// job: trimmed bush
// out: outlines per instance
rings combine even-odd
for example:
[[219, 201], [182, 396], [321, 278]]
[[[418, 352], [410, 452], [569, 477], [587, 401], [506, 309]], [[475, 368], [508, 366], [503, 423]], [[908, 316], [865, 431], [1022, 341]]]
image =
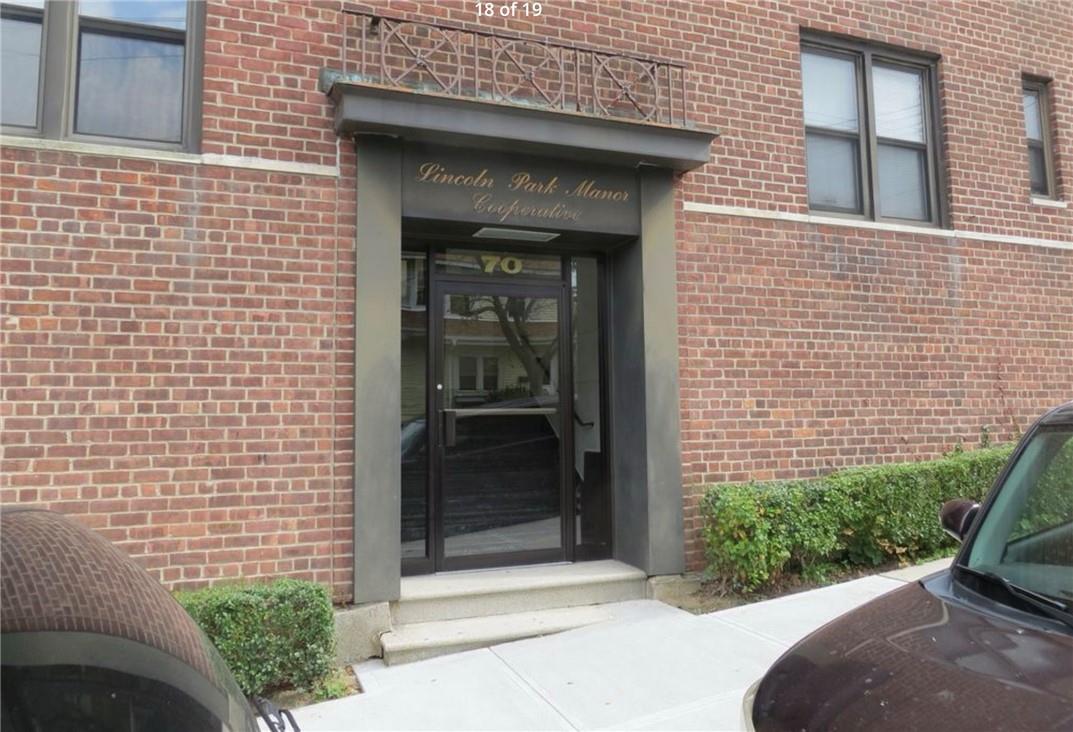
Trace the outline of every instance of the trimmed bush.
[[709, 573], [735, 589], [750, 591], [770, 583], [789, 572], [812, 576], [834, 562], [873, 566], [892, 560], [911, 560], [932, 555], [954, 544], [938, 524], [938, 509], [945, 500], [961, 497], [982, 500], [1007, 460], [1014, 446], [1004, 446], [957, 453], [932, 461], [849, 469], [815, 480], [777, 481], [717, 485], [708, 489], [702, 502]]
[[176, 597], [210, 639], [225, 660], [246, 695], [261, 694], [270, 689], [289, 686], [311, 688], [331, 670], [334, 662], [334, 623], [332, 606], [327, 589], [319, 584], [291, 579], [281, 579], [267, 584], [223, 585], [192, 592], [176, 593]]

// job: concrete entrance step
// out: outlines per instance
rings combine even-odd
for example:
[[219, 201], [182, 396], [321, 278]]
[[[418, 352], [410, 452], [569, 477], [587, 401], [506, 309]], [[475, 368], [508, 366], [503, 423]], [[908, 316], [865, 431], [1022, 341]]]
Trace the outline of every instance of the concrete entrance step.
[[396, 665], [517, 640], [552, 634], [612, 619], [613, 615], [610, 611], [599, 606], [572, 607], [429, 622], [422, 622], [400, 625], [381, 636], [384, 663], [388, 665]]
[[408, 577], [402, 579], [400, 599], [391, 605], [392, 620], [396, 627], [420, 623], [532, 612], [542, 610], [594, 605], [646, 598], [646, 574], [641, 570], [613, 560], [569, 564], [545, 565]]

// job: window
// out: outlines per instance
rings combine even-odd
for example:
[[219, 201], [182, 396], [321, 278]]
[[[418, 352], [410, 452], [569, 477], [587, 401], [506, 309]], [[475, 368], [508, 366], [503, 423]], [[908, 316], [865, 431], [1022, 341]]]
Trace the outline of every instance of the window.
[[[226, 722], [242, 722], [241, 711], [230, 720], [216, 715], [230, 712], [229, 704], [218, 704], [214, 712], [201, 704], [187, 689], [205, 687], [212, 692], [218, 691], [192, 669], [187, 675], [201, 683], [195, 685], [187, 678], [170, 683], [154, 678], [161, 672], [156, 669], [130, 673], [96, 665], [63, 664], [54, 662], [49, 664], [4, 665], [5, 686], [4, 713], [19, 721], [11, 729], [25, 730], [90, 729], [128, 730], [132, 732], [212, 732], [232, 728]], [[108, 645], [119, 645], [106, 636]], [[239, 703], [232, 697], [229, 701], [235, 706]]]
[[44, 16], [43, 3], [39, 2], [5, 2], [0, 8], [0, 112], [4, 126], [34, 129], [37, 125], [38, 114], [43, 20]]
[[486, 392], [493, 392], [499, 389], [498, 366], [498, 357], [459, 356], [457, 360], [458, 368], [458, 382], [457, 387], [459, 391], [477, 391], [480, 384], [480, 390]]
[[802, 71], [809, 201], [810, 209], [865, 217], [940, 223], [939, 172], [934, 117], [934, 62], [896, 52], [840, 40], [807, 38], [803, 45], [801, 59]]
[[478, 358], [471, 356], [460, 356], [458, 359], [458, 389], [462, 391], [475, 391], [477, 387], [478, 375]]
[[472, 317], [472, 304], [470, 295], [458, 294], [453, 294], [449, 296], [448, 307], [448, 312], [455, 315], [463, 317]]
[[78, 3], [61, 0], [3, 0], [0, 6], [2, 20], [3, 94], [0, 115], [5, 133], [173, 149], [197, 149], [200, 118], [200, 72], [198, 58], [205, 3], [182, 0], [131, 1], [123, 0], [82, 0]]
[[401, 305], [404, 310], [424, 310], [426, 301], [425, 284], [426, 254], [417, 252], [403, 252], [401, 264]]
[[1045, 81], [1025, 79], [1023, 83], [1023, 110], [1028, 152], [1028, 164], [1031, 194], [1049, 197], [1055, 196], [1056, 190], [1049, 120], [1048, 85]]

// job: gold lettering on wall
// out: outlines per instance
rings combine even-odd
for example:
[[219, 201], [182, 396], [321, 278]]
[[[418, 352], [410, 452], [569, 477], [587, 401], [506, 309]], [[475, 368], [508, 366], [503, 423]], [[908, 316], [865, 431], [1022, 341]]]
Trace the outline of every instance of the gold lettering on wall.
[[419, 163], [413, 181], [429, 185], [476, 189], [471, 198], [471, 211], [502, 223], [514, 220], [537, 219], [550, 221], [579, 222], [587, 211], [594, 215], [608, 216], [606, 205], [617, 206], [631, 201], [630, 189], [601, 185], [599, 176], [585, 177], [578, 181], [577, 174], [534, 172], [530, 169], [515, 169], [508, 174], [501, 169], [496, 169], [504, 182], [497, 185], [496, 179], [485, 166], [477, 170], [458, 163], [451, 166], [432, 160]]
[[416, 178], [417, 182], [428, 182], [440, 184], [484, 188], [492, 188], [494, 184], [494, 178], [490, 177], [486, 168], [475, 174], [459, 173], [452, 173], [439, 163], [427, 162], [419, 166]]
[[595, 181], [591, 179], [584, 179], [572, 190], [565, 194], [572, 197], [586, 198], [592, 200], [606, 200], [618, 202], [626, 202], [629, 198], [629, 193], [623, 190], [603, 189], [599, 188]]
[[563, 220], [578, 221], [581, 215], [581, 211], [557, 202], [548, 206], [537, 206], [523, 203], [519, 198], [511, 201], [496, 200], [491, 193], [474, 194], [473, 201], [473, 211], [497, 217], [500, 223], [516, 217], [528, 217], [555, 220]]
[[545, 181], [534, 180], [529, 173], [524, 171], [519, 171], [512, 176], [510, 185], [507, 187], [514, 192], [519, 190], [530, 193], [547, 194], [552, 194], [558, 191], [558, 176], [553, 176], [549, 179]]

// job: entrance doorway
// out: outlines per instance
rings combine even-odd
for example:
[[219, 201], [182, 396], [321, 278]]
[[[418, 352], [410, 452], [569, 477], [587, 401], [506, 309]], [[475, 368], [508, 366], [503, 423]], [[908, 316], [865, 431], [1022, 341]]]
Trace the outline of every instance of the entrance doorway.
[[605, 433], [604, 358], [601, 266], [597, 257], [438, 247], [403, 253], [402, 342], [402, 553], [404, 574], [610, 557], [611, 506]]

